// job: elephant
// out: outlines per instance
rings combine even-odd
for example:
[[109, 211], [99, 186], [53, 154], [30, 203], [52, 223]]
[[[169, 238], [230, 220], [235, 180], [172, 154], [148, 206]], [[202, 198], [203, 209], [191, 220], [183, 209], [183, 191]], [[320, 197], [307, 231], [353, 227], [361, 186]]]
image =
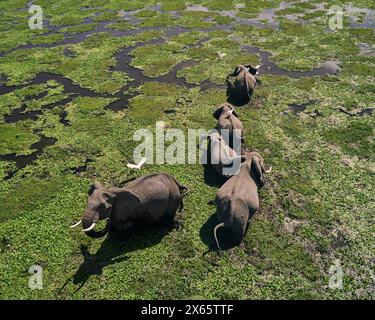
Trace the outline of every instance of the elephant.
[[267, 170], [263, 159], [258, 152], [250, 152], [245, 155], [246, 159], [242, 164], [238, 174], [232, 177], [224, 183], [217, 193], [215, 198], [216, 212], [219, 223], [214, 229], [214, 236], [218, 249], [221, 250], [217, 236], [217, 230], [223, 227], [228, 228], [242, 239], [248, 227], [248, 223], [259, 207], [258, 189], [263, 188], [263, 173], [271, 173], [272, 167]]
[[243, 126], [241, 121], [238, 117], [238, 115], [235, 109], [231, 104], [227, 103], [223, 103], [216, 109], [213, 115], [218, 121], [217, 125], [217, 129], [220, 133], [226, 143], [233, 149], [233, 139], [238, 139], [237, 142], [243, 142]]
[[258, 72], [259, 66], [253, 67], [249, 65], [238, 65], [235, 69], [233, 73], [227, 76], [226, 80], [227, 86], [227, 95], [228, 101], [233, 103], [237, 105], [243, 105], [249, 102], [251, 98], [253, 91], [257, 84], [257, 80], [255, 76]]
[[223, 177], [227, 178], [235, 174], [239, 170], [241, 162], [244, 158], [228, 145], [219, 133], [214, 131], [208, 135], [209, 139], [209, 163], [218, 174]]
[[[123, 231], [131, 228], [136, 225], [153, 224], [165, 218], [172, 222], [178, 209], [182, 209], [182, 199], [190, 190], [188, 187], [181, 184], [172, 176], [167, 174], [154, 174], [142, 177], [129, 182], [122, 188], [113, 187], [108, 189], [104, 188], [97, 181], [92, 185], [88, 193], [87, 208], [82, 219], [71, 227], [73, 228], [82, 223], [84, 229], [82, 231], [92, 238], [99, 238], [105, 235], [108, 231], [113, 230]], [[98, 221], [104, 219], [108, 219], [106, 226], [102, 231], [95, 231], [94, 229]]]

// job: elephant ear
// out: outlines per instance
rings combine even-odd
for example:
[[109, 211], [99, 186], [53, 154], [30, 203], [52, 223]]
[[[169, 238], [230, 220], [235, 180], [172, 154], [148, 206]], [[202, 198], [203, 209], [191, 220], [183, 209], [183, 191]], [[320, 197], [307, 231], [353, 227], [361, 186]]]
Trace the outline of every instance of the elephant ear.
[[241, 71], [242, 70], [241, 66], [237, 66], [234, 70], [232, 76], [237, 76]]
[[104, 191], [106, 192], [102, 192], [102, 196], [107, 205], [112, 205], [114, 201], [115, 197], [115, 194], [109, 191]]
[[250, 74], [255, 75], [257, 74], [258, 70], [258, 69], [253, 67], [250, 65], [249, 65], [244, 66], [248, 69]]
[[98, 182], [95, 181], [90, 187], [89, 192], [88, 190], [88, 194], [90, 197], [95, 190], [103, 188], [102, 187], [102, 185]]
[[124, 211], [125, 213], [125, 211], [129, 213], [134, 212], [134, 210], [138, 211], [140, 204], [141, 201], [139, 197], [132, 191], [128, 189], [126, 189], [121, 192], [121, 200], [123, 204]]
[[250, 174], [255, 182], [258, 186], [259, 188], [263, 187], [264, 184], [262, 170], [259, 159], [258, 157], [252, 157], [252, 160], [250, 170]]
[[236, 117], [239, 118], [237, 113], [234, 107], [231, 105], [232, 110], [233, 110], [232, 114]]
[[256, 83], [256, 78], [252, 75], [249, 73], [248, 73], [244, 75], [245, 79], [245, 85], [247, 93], [248, 93], [250, 97], [251, 95], [252, 90], [254, 90]]
[[222, 105], [218, 107], [213, 114], [213, 116], [215, 119], [219, 119], [220, 116], [222, 112], [224, 106]]

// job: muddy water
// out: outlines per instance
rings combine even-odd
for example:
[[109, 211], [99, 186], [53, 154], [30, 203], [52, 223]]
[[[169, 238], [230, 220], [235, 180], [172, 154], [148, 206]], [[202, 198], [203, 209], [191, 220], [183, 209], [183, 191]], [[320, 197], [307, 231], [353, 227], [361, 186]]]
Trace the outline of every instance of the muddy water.
[[[128, 107], [128, 101], [133, 95], [121, 93], [132, 87], [137, 87], [141, 84], [148, 81], [157, 81], [167, 83], [175, 84], [191, 88], [195, 86], [186, 82], [184, 78], [177, 78], [177, 72], [181, 69], [195, 65], [199, 61], [182, 61], [172, 68], [168, 74], [156, 77], [146, 77], [141, 70], [130, 66], [131, 56], [129, 53], [136, 48], [148, 44], [162, 44], [167, 40], [165, 39], [155, 39], [145, 43], [139, 43], [134, 46], [123, 48], [116, 56], [117, 66], [114, 70], [125, 72], [134, 79], [122, 88], [119, 93], [112, 96], [118, 99], [105, 108], [112, 110], [122, 110]], [[50, 80], [54, 80], [64, 86], [64, 93], [80, 96], [94, 97], [103, 96], [92, 91], [75, 84], [69, 79], [59, 75], [43, 72], [41, 72], [28, 84], [17, 86], [10, 86], [0, 85], [0, 94], [6, 94], [30, 85], [44, 83]], [[13, 154], [9, 155], [1, 156], [0, 160], [10, 161], [14, 161], [18, 170], [22, 169], [36, 160], [38, 156], [42, 153], [44, 148], [55, 143], [57, 140], [53, 138], [47, 138], [42, 136], [40, 141], [30, 147], [37, 150], [33, 153], [26, 156], [17, 156]], [[40, 110], [25, 112], [26, 106], [14, 109], [10, 114], [4, 117], [6, 123], [13, 123], [22, 120], [30, 119], [35, 120], [40, 116], [45, 109], [52, 109], [58, 106], [64, 105], [72, 101], [72, 97], [64, 100], [44, 107]], [[62, 111], [60, 115], [60, 123], [66, 126], [70, 124], [67, 118], [67, 111]], [[208, 81], [202, 83], [202, 91], [214, 86]], [[178, 28], [169, 34], [174, 35], [187, 31], [182, 28]], [[198, 42], [195, 46], [199, 46], [209, 38], [205, 38]], [[5, 179], [9, 179], [14, 176], [16, 171], [10, 173]]]
[[68, 114], [67, 111], [63, 110], [65, 111], [62, 111], [60, 115], [60, 119], [59, 122], [65, 126], [70, 126], [70, 121], [68, 120], [67, 119]]
[[185, 11], [202, 12], [209, 12], [209, 9], [208, 8], [201, 5], [200, 5], [194, 4], [196, 5], [188, 5], [185, 9]]
[[191, 87], [183, 78], [177, 78], [176, 74], [179, 70], [191, 65], [192, 65], [192, 61], [184, 61], [178, 64], [166, 75], [155, 77], [147, 77], [141, 70], [130, 65], [131, 60], [132, 58], [130, 52], [141, 46], [154, 44], [161, 44], [165, 43], [167, 39], [159, 38], [146, 42], [148, 43], [139, 43], [133, 46], [122, 48], [115, 56], [117, 62], [117, 66], [111, 70], [116, 71], [120, 71], [129, 75], [133, 80], [128, 83], [121, 89], [119, 93], [115, 95], [118, 99], [107, 106], [106, 109], [109, 109], [113, 111], [119, 111], [128, 107], [128, 101], [134, 96], [131, 94], [124, 94], [121, 92], [127, 91], [131, 88], [137, 88], [143, 83], [150, 81], [156, 81], [180, 85], [187, 87]]
[[[210, 11], [208, 8], [201, 5], [190, 5], [186, 7], [185, 11], [211, 12], [220, 14], [220, 15], [229, 17], [234, 19], [236, 24], [242, 24], [249, 25], [261, 28], [267, 27], [271, 27], [277, 30], [279, 24], [276, 20], [276, 12], [283, 9], [288, 8], [293, 6], [293, 3], [287, 2], [281, 2], [278, 7], [274, 8], [270, 8], [262, 10], [257, 17], [251, 18], [242, 18], [237, 16], [238, 12], [239, 14], [246, 4], [244, 3], [236, 4], [234, 10]], [[251, 5], [250, 3], [247, 5]]]
[[[344, 11], [349, 15], [350, 21], [350, 27], [353, 28], [370, 28], [375, 29], [375, 10], [368, 9], [364, 8], [358, 8], [352, 5], [349, 5], [345, 6]], [[358, 21], [357, 17], [358, 13], [364, 15], [362, 21]]]
[[37, 110], [26, 112], [26, 107], [25, 105], [21, 107], [12, 110], [12, 112], [8, 115], [4, 115], [4, 119], [6, 123], [14, 123], [20, 121], [28, 120], [30, 119], [35, 121], [42, 112], [41, 110]]
[[[28, 155], [17, 155], [13, 154], [5, 155], [0, 155], [0, 160], [5, 161], [11, 161], [15, 163], [17, 170], [9, 172], [5, 179], [8, 180], [12, 178], [17, 171], [25, 167], [35, 161], [43, 152], [46, 147], [53, 145], [57, 142], [58, 139], [42, 136], [39, 142], [35, 143], [30, 148], [37, 150]], [[19, 121], [31, 119], [33, 120], [37, 120], [44, 110], [50, 110], [58, 106], [64, 105], [72, 101], [71, 97], [61, 101], [44, 106], [41, 110], [36, 110], [25, 112], [26, 107], [25, 105], [19, 108], [14, 109], [9, 115], [5, 115], [4, 119], [6, 123], [14, 123]], [[68, 120], [66, 120], [67, 113], [64, 110], [61, 114], [60, 123], [66, 126], [70, 124]]]
[[279, 24], [277, 20], [276, 22], [276, 13], [277, 11], [292, 7], [294, 3], [285, 2], [281, 2], [278, 8], [271, 8], [262, 10], [256, 19], [248, 19], [248, 23], [259, 23], [259, 21], [267, 21], [267, 24], [275, 28], [279, 28]]
[[339, 108], [340, 111], [352, 117], [357, 116], [361, 116], [372, 115], [375, 109], [375, 108], [365, 108], [359, 111], [355, 112], [350, 112], [346, 110], [343, 108]]
[[[87, 37], [95, 33], [102, 32], [106, 32], [115, 37], [123, 37], [135, 35], [142, 32], [152, 30], [162, 30], [166, 27], [138, 27], [134, 29], [124, 30], [116, 30], [107, 27], [113, 21], [105, 21], [95, 22], [92, 16], [83, 20], [81, 26], [93, 23], [97, 23], [96, 28], [85, 32], [73, 34], [74, 35], [61, 33], [61, 29], [65, 28], [65, 26], [55, 26], [50, 24], [48, 20], [44, 19], [44, 27], [50, 30], [43, 35], [62, 34], [66, 37], [62, 40], [52, 44], [24, 44], [5, 52], [0, 53], [0, 57], [19, 49], [48, 48], [52, 48], [63, 45], [77, 44], [85, 41]], [[235, 23], [227, 25], [217, 25], [207, 29], [197, 28], [197, 30], [207, 31], [218, 30], [229, 30], [239, 23], [251, 25], [259, 27], [266, 27], [266, 25], [260, 21], [265, 20], [269, 21], [271, 27], [277, 25], [274, 19], [275, 17], [275, 11], [282, 9], [290, 5], [286, 2], [282, 2], [278, 8], [268, 9], [263, 10], [257, 18], [247, 19], [235, 17]], [[124, 20], [130, 22], [134, 25], [136, 25], [140, 22], [133, 19], [133, 15], [141, 10], [135, 11], [122, 11], [122, 13]], [[175, 27], [167, 29], [166, 36], [168, 37], [174, 34], [178, 34], [188, 30], [187, 28]], [[208, 11], [206, 7], [192, 5], [186, 10], [195, 11]], [[227, 11], [216, 11], [223, 15], [232, 15]], [[160, 6], [154, 6], [153, 9], [159, 12], [164, 12], [160, 10]], [[239, 9], [231, 13], [235, 15]]]
[[[163, 44], [168, 38], [191, 30], [183, 27], [176, 26], [167, 29], [164, 33], [164, 38], [156, 39], [129, 47], [125, 47], [116, 54], [117, 66], [111, 70], [124, 72], [134, 79], [128, 83], [117, 93], [113, 95], [104, 95], [98, 94], [87, 88], [83, 88], [64, 76], [43, 72], [39, 73], [30, 83], [18, 86], [4, 86], [5, 78], [0, 80], [0, 94], [5, 94], [30, 85], [44, 83], [50, 80], [55, 80], [64, 86], [64, 93], [72, 95], [68, 99], [46, 106], [42, 110], [25, 112], [25, 106], [13, 110], [9, 115], [5, 116], [5, 121], [11, 123], [28, 119], [36, 120], [45, 109], [51, 109], [69, 103], [74, 96], [99, 97], [113, 97], [118, 99], [106, 107], [114, 111], [126, 109], [132, 94], [124, 94], [128, 89], [137, 87], [146, 81], [155, 81], [180, 85], [190, 89], [196, 86], [186, 82], [185, 78], [178, 78], [177, 74], [179, 70], [196, 65], [200, 61], [194, 60], [182, 61], [175, 66], [165, 75], [154, 77], [145, 76], [141, 70], [130, 65], [131, 59], [131, 51], [138, 47], [150, 44]], [[249, 53], [258, 54], [261, 59], [260, 75], [265, 74], [281, 75], [296, 78], [338, 73], [339, 69], [336, 61], [327, 62], [320, 67], [309, 71], [288, 71], [280, 68], [270, 60], [272, 54], [249, 45], [242, 48]], [[23, 45], [4, 53], [0, 53], [0, 57], [18, 49], [49, 48], [65, 45], [82, 43], [89, 36], [98, 32], [106, 32], [116, 37], [122, 37], [134, 35], [149, 30], [164, 30], [164, 27], [144, 27], [122, 31], [107, 28], [111, 21], [98, 22], [95, 29], [85, 32], [66, 36], [62, 41], [53, 44]], [[22, 169], [35, 160], [42, 153], [44, 148], [55, 143], [57, 139], [41, 136], [41, 140], [31, 146], [36, 151], [27, 156], [6, 155], [0, 156], [0, 160], [14, 161], [18, 169]], [[257, 19], [246, 19], [239, 22], [259, 26], [266, 26], [259, 20], [264, 19], [276, 27], [275, 18], [275, 11], [290, 6], [283, 2], [279, 8], [263, 10]], [[236, 18], [236, 24], [219, 25], [206, 29], [196, 29], [206, 32], [214, 30], [231, 30], [238, 23], [240, 18]], [[200, 84], [200, 90], [206, 90], [212, 88], [225, 89], [225, 84], [218, 85], [206, 80]], [[60, 123], [66, 126], [71, 125], [67, 119], [67, 113], [64, 109], [60, 114]], [[296, 113], [303, 111], [308, 105], [303, 104], [290, 107]], [[46, 22], [50, 34], [58, 33], [61, 27], [52, 26]], [[136, 23], [132, 16], [134, 12], [130, 13], [124, 12], [123, 19]], [[63, 55], [70, 57], [75, 54], [65, 47]], [[84, 20], [83, 24], [93, 23], [92, 17]], [[202, 45], [209, 38], [204, 38], [194, 46]], [[222, 12], [223, 15], [234, 16], [232, 12]], [[166, 110], [166, 114], [173, 114], [176, 110]], [[14, 175], [13, 171], [6, 179], [10, 179]], [[199, 8], [191, 8], [188, 10], [194, 10]]]
[[168, 110], [164, 110], [164, 113], [168, 115], [173, 114], [177, 113], [176, 112], [176, 110], [174, 109], [166, 109]]
[[9, 174], [3, 179], [7, 180], [11, 179], [17, 171], [25, 167], [30, 164], [38, 158], [43, 152], [46, 147], [56, 144], [57, 139], [49, 137], [41, 136], [40, 140], [32, 145], [31, 148], [35, 150], [34, 152], [28, 155], [22, 155], [22, 156], [14, 154], [0, 155], [0, 161], [8, 161], [15, 162], [16, 166], [18, 170], [7, 173]]
[[41, 84], [45, 83], [50, 80], [54, 80], [64, 86], [64, 93], [71, 93], [83, 96], [93, 97], [97, 96], [101, 96], [103, 95], [97, 94], [89, 89], [83, 88], [76, 84], [71, 80], [63, 76], [46, 72], [39, 72], [36, 76], [32, 81], [28, 83], [23, 85], [11, 86], [0, 85], [0, 95], [12, 92], [15, 90], [24, 88], [30, 86], [30, 85]]
[[[131, 59], [132, 59], [131, 52], [137, 48], [146, 45], [156, 45], [165, 43], [170, 36], [177, 35], [187, 31], [183, 28], [178, 28], [169, 31], [169, 37], [154, 39], [145, 43], [139, 43], [133, 46], [124, 48], [115, 55], [117, 62], [117, 66], [111, 70], [124, 72], [130, 76], [133, 80], [131, 81], [120, 90], [122, 92], [129, 90], [131, 88], [137, 88], [143, 83], [150, 81], [154, 81], [183, 86], [187, 88], [192, 88], [196, 86], [187, 82], [183, 77], [177, 77], [178, 71], [195, 65], [200, 62], [196, 60], [188, 60], [177, 63], [167, 74], [159, 76], [153, 77], [146, 76], [141, 70], [130, 65]], [[114, 111], [118, 111], [127, 108], [128, 102], [132, 97], [132, 94], [127, 94], [123, 95], [120, 93], [115, 96], [119, 99], [111, 103], [106, 108]], [[203, 42], [208, 40], [210, 38], [205, 38], [188, 47], [194, 47], [201, 46]], [[210, 86], [210, 82], [201, 85], [201, 90], [205, 90], [215, 85]]]
[[72, 52], [69, 48], [65, 47], [67, 48], [64, 48], [63, 53], [65, 57], [74, 57], [76, 56], [74, 52]]
[[375, 46], [365, 43], [360, 42], [359, 41], [358, 46], [360, 49], [360, 54], [364, 56], [368, 56], [373, 57], [375, 56]]
[[[46, 48], [54, 48], [60, 46], [66, 45], [77, 44], [81, 43], [87, 39], [91, 35], [100, 32], [105, 32], [110, 34], [115, 37], [123, 37], [135, 35], [141, 33], [145, 31], [156, 30], [162, 30], [162, 27], [143, 27], [135, 29], [123, 30], [117, 30], [106, 27], [113, 21], [105, 21], [98, 23], [97, 28], [81, 33], [71, 35], [62, 33], [66, 37], [62, 40], [51, 44], [28, 44], [20, 45], [8, 51], [0, 53], [0, 58], [16, 50], [23, 49]], [[59, 29], [58, 29], [53, 32], [47, 33], [44, 35], [54, 34], [58, 33]], [[91, 19], [81, 24], [83, 25], [91, 23]]]
[[[64, 93], [73, 95], [74, 96], [85, 96], [94, 97], [99, 95], [88, 89], [83, 88], [78, 85], [74, 84], [71, 80], [59, 75], [41, 72], [35, 77], [32, 82], [26, 85], [8, 87], [0, 84], [0, 94], [4, 94], [33, 84], [39, 84], [44, 83], [50, 80], [54, 80], [64, 85]], [[5, 161], [11, 161], [16, 163], [17, 170], [11, 172], [5, 177], [5, 181], [11, 179], [17, 171], [25, 167], [30, 164], [38, 158], [38, 156], [42, 154], [45, 147], [55, 144], [58, 139], [41, 136], [41, 140], [30, 147], [37, 150], [29, 155], [18, 155], [12, 154], [0, 156], [0, 160]], [[19, 108], [13, 109], [9, 115], [5, 115], [4, 118], [5, 122], [9, 123], [13, 123], [18, 121], [30, 119], [35, 120], [47, 109], [52, 109], [59, 106], [62, 106], [72, 101], [72, 97], [70, 97], [61, 101], [44, 106], [41, 110], [37, 110], [25, 112], [26, 106], [22, 106]], [[70, 124], [65, 118], [63, 113], [61, 116], [60, 122], [65, 125]], [[44, 96], [43, 92], [40, 96]]]
[[131, 66], [130, 64], [132, 57], [130, 53], [137, 48], [147, 45], [157, 45], [165, 43], [167, 39], [159, 38], [147, 42], [139, 43], [133, 46], [125, 47], [118, 52], [115, 56], [117, 62], [117, 66], [111, 69], [114, 71], [120, 71], [124, 72], [130, 76], [134, 80], [131, 82], [131, 86], [138, 86], [144, 82], [149, 81], [149, 77], [143, 74], [142, 70]]
[[[193, 60], [183, 61], [179, 63], [166, 75], [155, 77], [151, 77], [145, 76], [141, 70], [130, 65], [131, 57], [130, 52], [138, 47], [151, 44], [164, 44], [168, 38], [189, 31], [185, 28], [177, 27], [171, 28], [165, 32], [164, 37], [141, 43], [129, 47], [125, 47], [116, 54], [117, 66], [113, 70], [124, 72], [129, 75], [134, 79], [122, 88], [119, 93], [113, 95], [118, 99], [106, 107], [113, 110], [121, 110], [127, 107], [131, 95], [121, 93], [132, 87], [137, 87], [141, 84], [148, 81], [156, 81], [180, 85], [189, 88], [196, 86], [186, 82], [185, 79], [177, 77], [177, 72], [185, 68], [193, 66], [199, 62]], [[327, 62], [320, 67], [309, 71], [288, 71], [280, 68], [269, 59], [273, 54], [263, 51], [258, 48], [249, 46], [243, 46], [243, 49], [247, 52], [260, 55], [262, 65], [260, 69], [260, 74], [268, 74], [281, 75], [295, 78], [316, 76], [320, 75], [337, 73], [339, 69], [336, 61]], [[75, 84], [69, 79], [63, 76], [44, 72], [41, 72], [28, 84], [17, 86], [10, 86], [0, 85], [0, 94], [5, 94], [32, 84], [39, 84], [44, 83], [50, 80], [54, 80], [64, 85], [64, 93], [76, 94], [80, 96], [95, 97], [109, 95], [101, 95]], [[12, 123], [22, 119], [36, 119], [40, 113], [39, 111], [23, 113], [24, 109], [20, 108], [13, 111], [13, 113], [5, 118]], [[133, 30], [121, 31], [113, 30], [110, 32], [118, 36], [134, 34], [154, 28], [142, 28]], [[98, 30], [76, 35], [73, 39], [65, 40], [71, 42], [78, 43], [86, 38], [87, 35], [98, 31]], [[201, 89], [204, 90], [211, 88], [221, 88], [224, 86], [212, 84], [210, 81], [205, 81], [200, 84]], [[228, 26], [218, 26], [204, 31], [208, 31], [214, 29], [228, 29]], [[205, 38], [192, 46], [201, 46], [203, 42], [210, 38]], [[100, 25], [103, 29], [109, 23], [108, 21]], [[58, 44], [48, 45], [52, 47]]]
[[40, 115], [46, 110], [50, 110], [53, 109], [58, 106], [62, 106], [67, 104], [71, 102], [73, 98], [68, 98], [61, 101], [43, 106], [41, 110], [38, 110], [26, 111], [26, 105], [24, 105], [19, 108], [13, 109], [11, 113], [8, 115], [4, 115], [4, 119], [6, 123], [13, 123], [24, 120], [37, 120]]
[[292, 104], [288, 105], [289, 109], [296, 115], [304, 111], [305, 111], [308, 106], [316, 104], [319, 101], [311, 100], [305, 103], [297, 104]]
[[305, 111], [307, 107], [312, 106], [310, 105], [315, 105], [321, 101], [317, 100], [310, 100], [306, 102], [298, 104], [296, 103], [290, 104], [288, 105], [288, 109], [280, 113], [282, 115], [287, 115], [291, 113], [297, 116], [301, 113], [303, 112], [313, 118], [319, 117], [324, 115], [317, 109], [307, 112]]
[[277, 75], [290, 77], [294, 78], [309, 77], [320, 76], [330, 74], [338, 74], [340, 70], [338, 64], [340, 63], [337, 61], [329, 61], [322, 63], [320, 67], [311, 70], [305, 71], [292, 71], [279, 68], [275, 63], [270, 60], [270, 57], [272, 57], [272, 53], [260, 50], [259, 48], [250, 46], [241, 46], [244, 50], [252, 54], [256, 54], [260, 56], [261, 60], [261, 66], [259, 70], [259, 75], [266, 74]]

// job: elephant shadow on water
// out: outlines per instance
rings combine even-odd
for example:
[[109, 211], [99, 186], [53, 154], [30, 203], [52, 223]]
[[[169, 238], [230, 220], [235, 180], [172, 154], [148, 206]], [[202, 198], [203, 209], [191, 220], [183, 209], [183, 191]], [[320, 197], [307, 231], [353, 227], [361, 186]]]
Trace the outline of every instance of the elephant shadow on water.
[[93, 275], [101, 275], [104, 268], [110, 265], [125, 261], [131, 258], [130, 256], [123, 256], [124, 254], [156, 245], [171, 231], [172, 227], [158, 226], [150, 226], [146, 227], [141, 227], [135, 228], [130, 232], [125, 233], [115, 232], [109, 232], [106, 238], [102, 243], [100, 247], [95, 254], [91, 254], [86, 245], [81, 245], [80, 248], [84, 260], [73, 276], [68, 279], [60, 289], [58, 294], [60, 294], [69, 282], [79, 286], [74, 292], [74, 293], [78, 292]]
[[[206, 244], [208, 248], [208, 252], [204, 253], [205, 254], [212, 251], [217, 251], [218, 249], [217, 245], [214, 238], [214, 228], [219, 222], [217, 219], [216, 213], [214, 213], [202, 226], [200, 230], [200, 237], [202, 242]], [[218, 240], [220, 244], [222, 250], [227, 250], [235, 247], [239, 245], [241, 241], [241, 237], [240, 237], [229, 229], [225, 228], [220, 228], [217, 233]]]

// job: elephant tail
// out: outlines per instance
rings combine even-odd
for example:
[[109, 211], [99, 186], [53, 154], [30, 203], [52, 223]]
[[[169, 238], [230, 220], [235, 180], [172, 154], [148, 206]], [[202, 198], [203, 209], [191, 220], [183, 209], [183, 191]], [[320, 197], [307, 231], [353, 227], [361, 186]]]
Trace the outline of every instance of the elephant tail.
[[180, 185], [179, 183], [179, 189], [181, 193], [181, 199], [183, 198], [191, 191], [190, 188], [184, 185]]
[[218, 241], [217, 234], [217, 230], [222, 227], [224, 227], [224, 222], [221, 223], [215, 226], [214, 231], [214, 236], [218, 249], [221, 250], [221, 248]]
[[177, 182], [180, 193], [180, 203], [178, 209], [179, 212], [183, 211], [183, 201], [182, 201], [185, 196], [190, 192], [190, 188], [186, 186], [182, 185], [178, 183]]

